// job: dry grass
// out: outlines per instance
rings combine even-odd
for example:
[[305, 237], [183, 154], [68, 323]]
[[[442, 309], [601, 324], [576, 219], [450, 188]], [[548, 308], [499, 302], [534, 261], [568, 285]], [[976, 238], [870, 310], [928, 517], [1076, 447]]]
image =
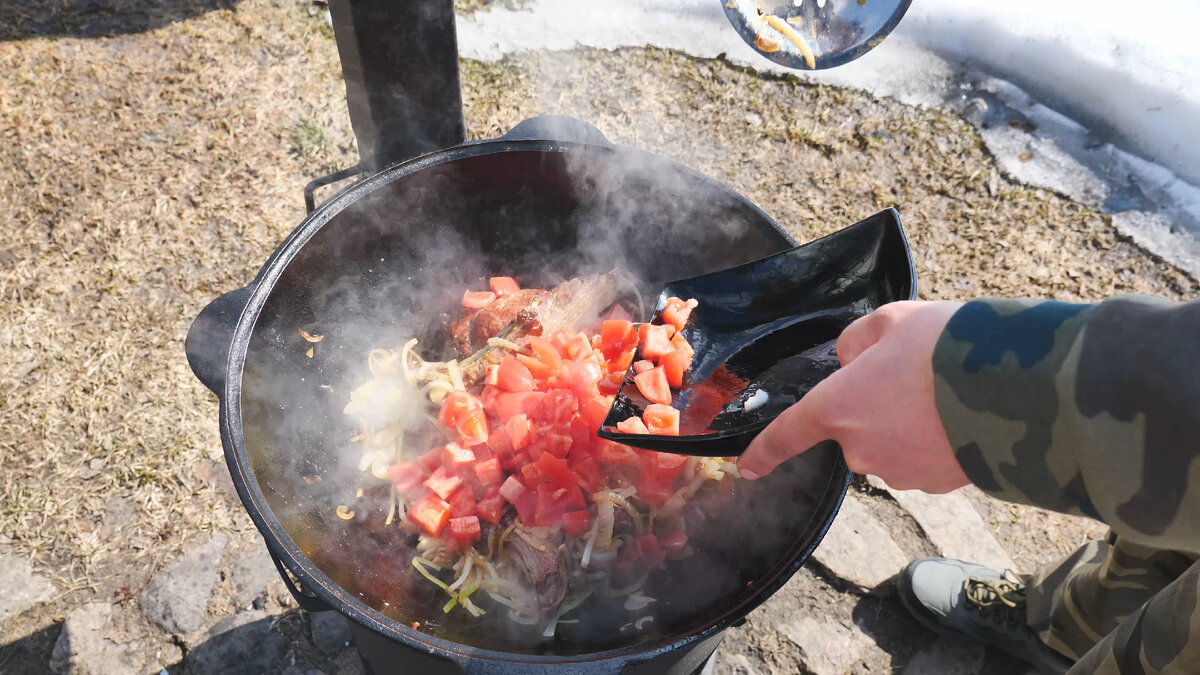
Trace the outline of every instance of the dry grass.
[[[54, 608], [144, 580], [150, 569], [192, 539], [214, 529], [249, 527], [240, 509], [219, 489], [211, 461], [220, 459], [215, 400], [190, 374], [181, 345], [190, 321], [210, 298], [247, 282], [272, 249], [302, 218], [301, 187], [312, 177], [355, 161], [332, 35], [306, 1], [248, 0], [149, 31], [91, 39], [45, 37], [0, 43], [0, 177], [4, 235], [0, 253], [0, 534], [68, 592]], [[1141, 291], [1177, 298], [1195, 293], [1196, 282], [1119, 238], [1105, 216], [1055, 195], [1001, 178], [971, 127], [953, 116], [825, 87], [809, 86], [653, 49], [528, 56], [500, 64], [464, 63], [466, 112], [473, 137], [494, 136], [534, 113], [565, 113], [593, 122], [614, 140], [667, 154], [726, 182], [753, 198], [803, 240], [824, 234], [889, 205], [900, 207], [910, 233], [925, 297], [966, 297], [989, 294], [1097, 299], [1116, 292]]]

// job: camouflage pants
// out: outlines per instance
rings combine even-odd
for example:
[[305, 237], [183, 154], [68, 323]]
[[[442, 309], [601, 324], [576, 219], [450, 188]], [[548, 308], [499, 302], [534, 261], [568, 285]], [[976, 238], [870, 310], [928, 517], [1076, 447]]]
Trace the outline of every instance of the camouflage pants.
[[1027, 581], [1027, 621], [1047, 645], [1078, 661], [1070, 673], [1200, 673], [1200, 556], [1151, 548], [1128, 542], [1110, 532], [1105, 540], [1089, 542], [1067, 558], [1039, 569]]

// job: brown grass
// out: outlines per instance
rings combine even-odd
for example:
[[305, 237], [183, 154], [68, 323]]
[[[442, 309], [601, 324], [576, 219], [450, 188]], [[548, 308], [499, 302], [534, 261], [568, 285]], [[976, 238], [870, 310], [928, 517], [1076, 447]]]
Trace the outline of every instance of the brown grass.
[[[0, 213], [5, 214], [0, 259], [0, 534], [68, 592], [54, 607], [143, 582], [152, 567], [209, 530], [249, 527], [244, 516], [221, 489], [210, 464], [221, 457], [214, 398], [190, 375], [181, 344], [191, 320], [210, 298], [248, 282], [271, 250], [303, 217], [301, 188], [310, 178], [355, 161], [332, 35], [308, 3], [289, 0], [248, 0], [148, 31], [100, 38], [39, 38], [0, 42], [0, 184]], [[613, 140], [657, 151], [723, 180], [755, 200], [803, 240], [824, 234], [892, 204], [900, 208], [911, 236], [925, 297], [962, 298], [985, 294], [1091, 299], [1134, 290], [1178, 298], [1195, 293], [1195, 281], [1124, 241], [1101, 214], [1056, 195], [1002, 178], [972, 128], [954, 116], [826, 87], [811, 86], [668, 52], [640, 50], [531, 55], [498, 64], [463, 63], [466, 113], [473, 137], [494, 136], [534, 113], [566, 113], [595, 123]]]

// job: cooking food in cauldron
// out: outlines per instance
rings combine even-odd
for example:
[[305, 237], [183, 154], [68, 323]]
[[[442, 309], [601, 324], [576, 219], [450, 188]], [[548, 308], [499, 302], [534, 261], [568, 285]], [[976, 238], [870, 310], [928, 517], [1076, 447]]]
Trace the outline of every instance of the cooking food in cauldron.
[[[487, 291], [464, 290], [460, 316], [444, 318], [444, 331], [458, 358], [436, 362], [422, 358], [419, 340], [410, 338], [399, 350], [376, 349], [367, 356], [372, 378], [353, 391], [344, 412], [359, 422], [362, 453], [359, 469], [391, 485], [381, 526], [404, 533], [399, 545], [412, 547], [406, 587], [416, 578], [440, 590], [442, 613], [463, 612], [475, 617], [497, 611], [549, 638], [594, 596], [620, 600], [627, 617], [626, 627], [639, 630], [654, 618], [655, 597], [645, 584], [650, 574], [692, 554], [688, 531], [700, 526], [704, 514], [689, 503], [701, 492], [728, 495], [736, 467], [724, 458], [689, 457], [638, 450], [596, 436], [631, 363], [637, 372], [636, 386], [651, 402], [642, 417], [625, 420], [619, 428], [630, 433], [679, 434], [679, 412], [671, 407], [671, 387], [680, 387], [693, 353], [681, 333], [696, 302], [670, 298], [657, 325], [633, 323], [640, 303], [621, 299], [624, 289], [633, 287], [618, 272], [569, 280], [551, 289], [522, 289], [512, 277], [492, 277]], [[346, 521], [355, 516], [344, 504], [337, 513]]]

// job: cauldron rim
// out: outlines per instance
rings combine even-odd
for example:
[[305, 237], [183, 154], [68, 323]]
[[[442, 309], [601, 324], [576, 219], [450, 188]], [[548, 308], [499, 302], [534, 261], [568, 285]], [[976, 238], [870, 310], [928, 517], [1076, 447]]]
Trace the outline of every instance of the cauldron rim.
[[796, 245], [791, 236], [753, 202], [725, 184], [676, 161], [633, 148], [597, 143], [551, 140], [511, 140], [501, 139], [471, 142], [451, 149], [436, 151], [393, 166], [348, 186], [308, 215], [269, 256], [250, 286], [234, 328], [220, 391], [220, 432], [225, 455], [238, 495], [289, 585], [288, 572], [334, 611], [387, 638], [419, 650], [432, 650], [447, 658], [478, 659], [511, 664], [558, 665], [606, 661], [632, 663], [689, 647], [731, 627], [768, 599], [797, 572], [823, 538], [838, 511], [852, 476], [838, 453], [820, 501], [809, 522], [820, 524], [794, 545], [788, 563], [774, 568], [753, 591], [741, 594], [720, 617], [701, 620], [683, 634], [666, 635], [660, 640], [582, 654], [531, 654], [482, 649], [430, 635], [388, 618], [339, 586], [299, 549], [270, 507], [252, 467], [246, 447], [242, 416], [242, 378], [251, 338], [262, 311], [285, 269], [312, 237], [340, 212], [370, 193], [391, 182], [432, 167], [494, 153], [509, 152], [601, 153], [630, 152], [657, 160], [721, 192], [754, 215], [756, 226], [769, 226], [771, 235], [779, 238], [781, 248]]

